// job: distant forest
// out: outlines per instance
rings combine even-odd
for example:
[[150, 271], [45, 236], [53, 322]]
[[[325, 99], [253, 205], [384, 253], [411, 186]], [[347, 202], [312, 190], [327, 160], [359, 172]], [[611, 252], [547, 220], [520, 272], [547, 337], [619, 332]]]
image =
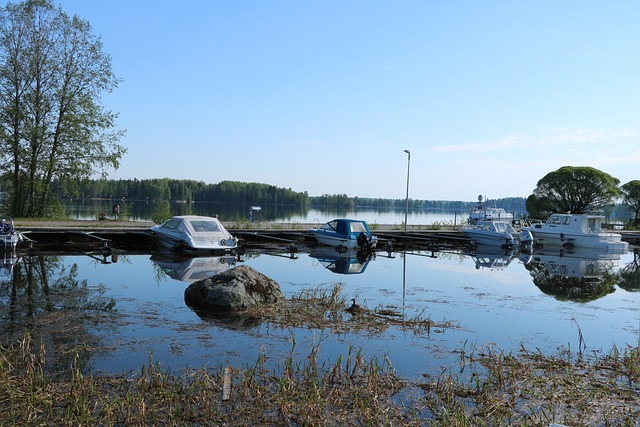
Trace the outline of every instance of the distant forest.
[[[163, 178], [162, 179], [102, 180], [89, 180], [71, 183], [57, 182], [55, 187], [58, 197], [66, 199], [87, 199], [140, 200], [233, 203], [252, 205], [291, 205], [307, 207], [350, 209], [356, 207], [380, 209], [384, 208], [405, 209], [406, 199], [365, 198], [356, 196], [336, 195], [309, 196], [307, 192], [299, 192], [262, 183], [250, 183], [234, 181], [222, 181], [216, 184], [207, 184], [201, 181]], [[409, 209], [414, 210], [428, 209], [457, 210], [468, 210], [478, 202], [409, 199]], [[511, 197], [487, 201], [488, 206], [503, 208], [509, 212], [524, 212], [526, 199], [522, 197]]]

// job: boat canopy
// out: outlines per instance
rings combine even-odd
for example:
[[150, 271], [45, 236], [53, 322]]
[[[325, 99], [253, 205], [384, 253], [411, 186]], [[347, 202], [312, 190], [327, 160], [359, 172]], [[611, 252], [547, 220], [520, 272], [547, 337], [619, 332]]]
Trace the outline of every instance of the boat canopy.
[[334, 231], [339, 234], [345, 235], [362, 233], [369, 234], [369, 231], [364, 221], [357, 220], [341, 219], [336, 219], [329, 222], [320, 227], [320, 230]]

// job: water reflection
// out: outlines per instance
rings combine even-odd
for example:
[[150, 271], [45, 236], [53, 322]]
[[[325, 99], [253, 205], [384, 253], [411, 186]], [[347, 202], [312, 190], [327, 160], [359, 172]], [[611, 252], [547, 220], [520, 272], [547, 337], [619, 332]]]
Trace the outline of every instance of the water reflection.
[[91, 287], [86, 279], [81, 277], [77, 264], [66, 265], [64, 257], [46, 256], [22, 256], [17, 253], [4, 253], [3, 273], [0, 277], [0, 312], [2, 319], [0, 326], [0, 334], [2, 346], [23, 340], [25, 332], [37, 338], [33, 340], [40, 346], [40, 342], [47, 344], [47, 354], [53, 356], [47, 358], [48, 368], [59, 369], [69, 367], [77, 354], [76, 362], [81, 365], [87, 362], [91, 356], [89, 352], [82, 349], [94, 348], [102, 345], [100, 337], [92, 332], [94, 319], [114, 313], [116, 302], [115, 298], [107, 296], [104, 288]]
[[640, 251], [637, 247], [633, 252], [633, 260], [625, 265], [620, 271], [619, 275], [620, 277], [618, 285], [623, 289], [630, 292], [640, 292]]
[[197, 257], [191, 256], [187, 256], [168, 251], [154, 253], [150, 258], [158, 269], [158, 276], [163, 274], [175, 280], [185, 282], [193, 282], [211, 277], [224, 271], [236, 265], [236, 257], [229, 255], [208, 257], [204, 256]]
[[309, 255], [316, 260], [328, 270], [338, 274], [359, 274], [364, 273], [370, 261], [375, 258], [375, 254], [370, 252], [362, 251], [351, 249], [341, 252], [337, 251], [336, 248], [325, 246], [319, 246], [311, 251]]
[[20, 258], [17, 252], [13, 251], [4, 251], [2, 255], [2, 264], [0, 267], [0, 276], [11, 277], [13, 270], [14, 266], [19, 262]]
[[569, 300], [581, 302], [591, 301], [605, 296], [615, 291], [615, 285], [621, 280], [615, 271], [619, 264], [621, 254], [604, 253], [595, 249], [583, 248], [575, 248], [571, 250], [538, 250], [531, 254], [521, 254], [520, 258], [533, 278], [534, 284], [543, 292], [562, 300]]
[[513, 260], [518, 258], [518, 252], [512, 249], [506, 250], [496, 246], [486, 245], [480, 245], [472, 250], [462, 252], [474, 259], [476, 269], [486, 268], [489, 269], [504, 269], [508, 267]]
[[[399, 373], [416, 375], [456, 363], [456, 351], [466, 342], [495, 343], [508, 351], [522, 344], [550, 351], [578, 340], [574, 325], [578, 324], [590, 348], [606, 348], [614, 345], [637, 344], [640, 340], [640, 258], [636, 252], [612, 259], [580, 253], [534, 253], [531, 258], [514, 256], [512, 252], [479, 251], [421, 251], [401, 253], [379, 253], [367, 260], [338, 254], [298, 253], [292, 256], [252, 251], [237, 257], [177, 257], [164, 253], [121, 255], [117, 263], [103, 263], [103, 256], [28, 256], [7, 254], [0, 280], [0, 345], [17, 341], [27, 330], [47, 347], [47, 355], [55, 356], [59, 366], [70, 367], [75, 349], [82, 361], [97, 369], [119, 371], [139, 368], [152, 352], [168, 369], [212, 365], [228, 360], [235, 365], [254, 363], [258, 354], [268, 354], [274, 361], [291, 351], [292, 340], [304, 358], [314, 339], [322, 341], [322, 356], [333, 359], [351, 346], [360, 347], [365, 355], [387, 355]], [[453, 321], [461, 327], [430, 334], [418, 334], [391, 327], [380, 333], [336, 333], [304, 327], [283, 328], [252, 318], [221, 319], [186, 306], [183, 289], [193, 281], [240, 264], [246, 264], [277, 281], [287, 297], [340, 282], [346, 301], [356, 298], [359, 304], [374, 307], [402, 307], [402, 315]], [[327, 269], [320, 259], [334, 265]]]

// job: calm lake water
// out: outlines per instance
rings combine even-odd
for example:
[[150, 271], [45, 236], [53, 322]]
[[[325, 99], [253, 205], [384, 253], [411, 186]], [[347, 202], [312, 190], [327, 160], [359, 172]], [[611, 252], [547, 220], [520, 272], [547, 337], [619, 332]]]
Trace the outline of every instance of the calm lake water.
[[[329, 264], [328, 256], [338, 255], [328, 252], [321, 254], [246, 254], [239, 257], [172, 258], [161, 254], [121, 255], [116, 258], [79, 256], [5, 258], [5, 272], [0, 277], [1, 344], [12, 341], [38, 317], [50, 319], [41, 327], [47, 346], [63, 349], [66, 342], [81, 343], [103, 351], [84, 355], [88, 368], [118, 373], [137, 369], [149, 362], [149, 354], [165, 368], [177, 370], [230, 364], [237, 367], [254, 364], [265, 353], [273, 364], [292, 351], [302, 361], [319, 345], [319, 360], [335, 361], [338, 355], [347, 355], [350, 347], [362, 350], [363, 354], [381, 360], [386, 354], [400, 374], [415, 379], [456, 365], [459, 350], [494, 343], [507, 351], [524, 347], [552, 354], [562, 347], [576, 350], [608, 352], [613, 347], [640, 344], [640, 272], [638, 254], [629, 253], [613, 259], [591, 254], [540, 255], [533, 259], [517, 254], [475, 254], [432, 252], [390, 253], [382, 252], [362, 266], [355, 260], [339, 260]], [[344, 295], [369, 308], [390, 307], [408, 317], [419, 315], [437, 322], [451, 322], [454, 326], [416, 333], [392, 326], [381, 332], [344, 333], [304, 328], [281, 329], [266, 323], [229, 322], [200, 316], [184, 303], [184, 291], [191, 281], [235, 265], [246, 264], [276, 280], [288, 298], [319, 287], [329, 289], [339, 282]], [[73, 333], [55, 332], [51, 322], [62, 322], [63, 313], [72, 313]], [[360, 274], [338, 274], [349, 266]]]
[[[259, 220], [273, 222], [302, 223], [327, 222], [337, 217], [352, 217], [362, 219], [371, 224], [403, 224], [405, 219], [405, 209], [356, 209], [352, 211], [343, 211], [332, 209], [305, 209], [288, 206], [262, 207]], [[223, 222], [238, 222], [247, 221], [249, 217], [249, 205], [235, 204], [197, 203], [187, 204], [179, 203], [171, 206], [174, 215], [190, 213], [207, 216], [219, 215]], [[418, 210], [408, 211], [407, 220], [408, 225], [431, 225], [435, 223], [459, 224], [466, 221], [469, 215], [469, 211]], [[72, 219], [88, 220], [95, 219], [103, 212], [110, 218], [114, 202], [109, 200], [93, 200], [67, 206], [68, 216]], [[151, 221], [155, 206], [152, 202], [136, 201], [126, 201], [131, 214], [130, 219], [134, 221]]]

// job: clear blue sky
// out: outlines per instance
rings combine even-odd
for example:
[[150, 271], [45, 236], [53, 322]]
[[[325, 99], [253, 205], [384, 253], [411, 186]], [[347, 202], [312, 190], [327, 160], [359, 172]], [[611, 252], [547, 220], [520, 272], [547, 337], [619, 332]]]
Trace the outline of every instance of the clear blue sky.
[[405, 198], [408, 148], [411, 152], [410, 198], [475, 201], [479, 194], [494, 198], [529, 195], [542, 176], [564, 165], [596, 167], [625, 182], [640, 178], [640, 1], [472, 1], [282, 0], [226, 1], [58, 0], [64, 10], [89, 21], [112, 59], [115, 72], [123, 81], [116, 91], [103, 97], [105, 107], [121, 114], [117, 125], [128, 132], [121, 143], [129, 149], [118, 170], [108, 173], [111, 179], [171, 177], [215, 183], [225, 180], [267, 183], [315, 195], [338, 194], [367, 197]]

